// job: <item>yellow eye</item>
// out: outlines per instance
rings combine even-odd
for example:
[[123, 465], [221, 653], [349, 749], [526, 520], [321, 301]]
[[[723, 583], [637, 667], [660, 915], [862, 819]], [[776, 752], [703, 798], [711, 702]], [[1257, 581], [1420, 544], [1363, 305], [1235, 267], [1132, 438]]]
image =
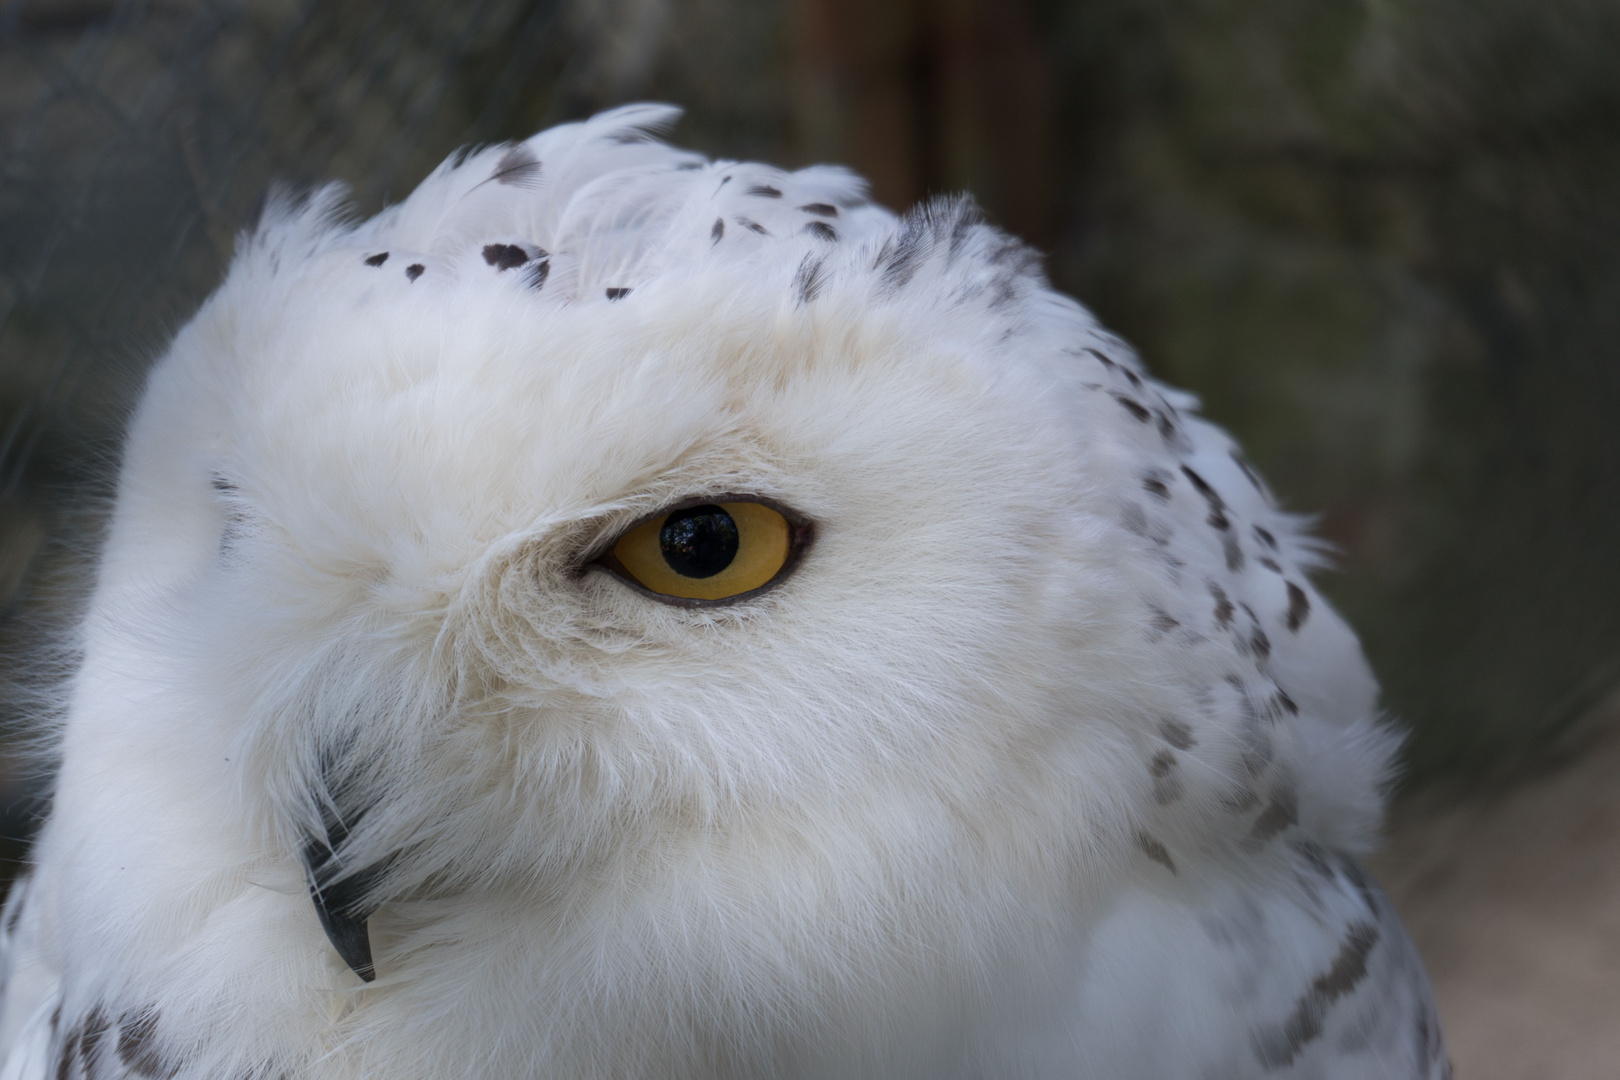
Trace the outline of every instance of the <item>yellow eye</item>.
[[652, 517], [626, 532], [600, 561], [603, 565], [660, 597], [702, 602], [732, 599], [764, 587], [782, 574], [808, 538], [808, 525], [792, 523], [778, 510], [757, 501], [729, 501], [684, 507]]

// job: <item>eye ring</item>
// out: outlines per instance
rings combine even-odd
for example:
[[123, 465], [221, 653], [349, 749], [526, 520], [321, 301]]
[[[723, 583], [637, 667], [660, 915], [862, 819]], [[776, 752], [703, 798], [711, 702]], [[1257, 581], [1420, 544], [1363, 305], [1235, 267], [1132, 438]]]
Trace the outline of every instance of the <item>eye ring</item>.
[[[585, 569], [598, 568], [607, 571], [632, 590], [660, 602], [676, 607], [699, 608], [725, 606], [750, 599], [775, 587], [795, 570], [814, 540], [815, 530], [813, 522], [797, 511], [770, 498], [751, 494], [724, 493], [714, 495], [696, 496], [663, 507], [634, 521], [617, 533], [601, 553], [587, 560]], [[785, 559], [771, 577], [759, 586], [724, 597], [712, 599], [685, 597], [659, 592], [646, 586], [627, 569], [615, 554], [615, 548], [624, 538], [650, 523], [663, 520], [680, 511], [702, 506], [724, 504], [756, 504], [775, 512], [786, 522], [788, 530], [788, 547]]]

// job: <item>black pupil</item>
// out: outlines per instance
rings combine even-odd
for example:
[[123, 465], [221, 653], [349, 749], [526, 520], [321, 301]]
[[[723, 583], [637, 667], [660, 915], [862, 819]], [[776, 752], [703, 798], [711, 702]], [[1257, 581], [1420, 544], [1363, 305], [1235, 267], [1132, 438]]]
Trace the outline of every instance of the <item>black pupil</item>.
[[739, 532], [733, 518], [718, 505], [701, 505], [670, 513], [660, 531], [660, 549], [667, 563], [676, 572], [689, 578], [707, 578], [719, 573], [732, 563], [739, 548]]

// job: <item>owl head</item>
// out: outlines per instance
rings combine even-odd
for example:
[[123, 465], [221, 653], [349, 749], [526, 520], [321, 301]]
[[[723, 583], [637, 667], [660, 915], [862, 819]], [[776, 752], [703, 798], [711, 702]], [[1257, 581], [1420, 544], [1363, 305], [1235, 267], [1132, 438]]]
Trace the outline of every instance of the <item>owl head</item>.
[[687, 985], [694, 1010], [795, 998], [835, 1014], [1032, 961], [1127, 885], [1174, 888], [1235, 853], [1258, 851], [1301, 823], [1351, 849], [1371, 836], [1389, 750], [1356, 639], [1307, 581], [1317, 551], [1191, 397], [1153, 382], [1129, 348], [1046, 282], [1033, 251], [989, 225], [967, 199], [939, 199], [898, 216], [871, 203], [851, 173], [707, 160], [654, 139], [675, 110], [634, 105], [445, 162], [404, 202], [362, 223], [345, 219], [339, 190], [274, 202], [209, 300], [155, 369], [133, 425], [87, 637], [89, 651], [140, 642], [142, 681], [162, 688], [142, 736], [206, 773], [223, 822], [309, 877], [304, 916], [340, 979], [354, 972], [401, 997], [474, 953], [519, 988], [572, 965], [635, 972], [636, 993]]

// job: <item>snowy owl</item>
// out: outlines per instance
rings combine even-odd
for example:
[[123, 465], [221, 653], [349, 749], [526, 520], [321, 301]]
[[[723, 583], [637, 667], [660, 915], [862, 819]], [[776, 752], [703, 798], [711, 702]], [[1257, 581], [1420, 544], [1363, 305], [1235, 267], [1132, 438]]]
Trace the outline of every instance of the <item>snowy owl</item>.
[[1355, 861], [1374, 841], [1393, 744], [1356, 638], [1310, 584], [1317, 549], [1190, 397], [1151, 380], [1129, 348], [1045, 282], [1036, 257], [958, 198], [892, 215], [846, 170], [712, 161], [658, 141], [677, 110], [638, 104], [449, 160], [402, 203], [361, 224], [345, 218], [341, 190], [273, 201], [218, 288], [155, 366], [129, 431], [113, 513], [61, 700], [54, 800], [28, 869], [4, 911], [6, 1079], [311, 1080], [489, 1078], [1440, 1078], [1449, 1068], [1426, 975], [1390, 904]]

